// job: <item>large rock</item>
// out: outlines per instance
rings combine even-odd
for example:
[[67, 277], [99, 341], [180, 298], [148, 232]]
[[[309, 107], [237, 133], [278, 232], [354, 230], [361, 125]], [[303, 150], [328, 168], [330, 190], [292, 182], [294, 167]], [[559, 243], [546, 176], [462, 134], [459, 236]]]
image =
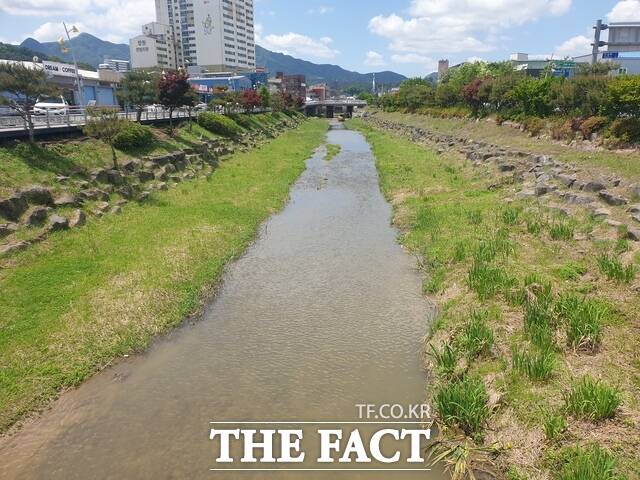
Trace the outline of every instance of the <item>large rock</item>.
[[573, 186], [577, 179], [575, 175], [558, 174], [556, 177], [562, 184], [569, 188]]
[[552, 191], [552, 187], [549, 185], [544, 183], [540, 183], [535, 186], [535, 192], [536, 196], [543, 196], [547, 194]]
[[108, 202], [98, 202], [95, 206], [97, 210], [97, 211], [105, 213], [103, 212], [105, 212], [109, 209], [110, 205]]
[[27, 210], [28, 206], [27, 200], [23, 196], [19, 195], [12, 195], [14, 196], [4, 199], [0, 199], [0, 215], [9, 220], [14, 222], [19, 220], [23, 213]]
[[69, 228], [69, 220], [63, 216], [57, 215], [52, 215], [49, 219], [48, 228], [51, 232], [65, 230]]
[[70, 207], [79, 206], [81, 202], [79, 198], [72, 194], [67, 192], [68, 193], [63, 193], [60, 197], [56, 198], [54, 203], [56, 207]]
[[140, 161], [136, 159], [131, 159], [133, 160], [129, 160], [122, 162], [120, 166], [123, 170], [131, 172], [137, 169], [139, 166], [141, 162]]
[[135, 192], [133, 188], [129, 185], [125, 185], [121, 187], [116, 191], [124, 198], [127, 199], [132, 199], [134, 196]]
[[137, 172], [140, 182], [146, 182], [154, 180], [154, 174], [152, 171], [148, 170], [141, 170]]
[[29, 243], [25, 241], [16, 242], [4, 245], [0, 245], [0, 255], [10, 254], [10, 253], [26, 249], [29, 245]]
[[631, 205], [628, 209], [629, 212], [632, 213], [640, 213], [640, 204], [634, 204], [636, 205]]
[[583, 195], [573, 194], [567, 193], [564, 197], [567, 203], [580, 205], [586, 205], [594, 202], [596, 200], [592, 197], [587, 195]]
[[72, 228], [77, 228], [85, 225], [86, 223], [86, 216], [85, 214], [82, 210], [78, 209], [73, 212], [73, 213], [70, 219], [69, 220], [69, 227]]
[[599, 191], [599, 197], [608, 204], [614, 206], [619, 206], [624, 205], [628, 203], [627, 199], [619, 195], [617, 195], [607, 191]]
[[583, 190], [591, 192], [598, 192], [606, 189], [606, 183], [602, 180], [592, 180], [590, 181], [589, 181], [584, 185]]
[[21, 190], [21, 196], [26, 199], [29, 203], [37, 205], [46, 205], [51, 206], [54, 204], [54, 200], [53, 195], [51, 189], [38, 185], [31, 185]]
[[16, 232], [18, 228], [18, 225], [14, 223], [2, 223], [4, 224], [0, 224], [0, 238], [4, 237]]
[[99, 169], [92, 172], [92, 176], [97, 182], [104, 183], [114, 185], [120, 185], [124, 182], [124, 178], [119, 170], [115, 170]]
[[627, 230], [627, 234], [628, 238], [634, 241], [640, 242], [640, 229], [632, 228], [628, 228]]
[[86, 189], [79, 192], [80, 197], [86, 200], [90, 200], [97, 201], [99, 200], [106, 201], [109, 199], [109, 194], [103, 190], [97, 189]]
[[33, 207], [27, 212], [25, 217], [22, 222], [25, 225], [29, 226], [33, 226], [42, 225], [46, 221], [50, 207], [40, 206]]

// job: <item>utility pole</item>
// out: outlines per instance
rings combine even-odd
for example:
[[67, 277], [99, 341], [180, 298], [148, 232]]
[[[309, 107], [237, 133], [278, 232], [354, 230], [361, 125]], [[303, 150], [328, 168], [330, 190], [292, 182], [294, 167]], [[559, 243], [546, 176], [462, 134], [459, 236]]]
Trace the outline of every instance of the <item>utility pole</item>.
[[603, 24], [602, 19], [598, 19], [595, 27], [593, 27], [595, 31], [592, 55], [592, 65], [594, 65], [598, 62], [599, 48], [606, 45], [606, 42], [600, 41], [601, 33], [609, 28], [607, 24]]
[[80, 105], [81, 109], [84, 105], [83, 87], [74, 50], [71, 43], [70, 33], [77, 33], [78, 29], [74, 26], [72, 26], [71, 30], [68, 29], [64, 21], [63, 24], [68, 41], [70, 51], [73, 59], [76, 77], [76, 81], [78, 86], [78, 92]]

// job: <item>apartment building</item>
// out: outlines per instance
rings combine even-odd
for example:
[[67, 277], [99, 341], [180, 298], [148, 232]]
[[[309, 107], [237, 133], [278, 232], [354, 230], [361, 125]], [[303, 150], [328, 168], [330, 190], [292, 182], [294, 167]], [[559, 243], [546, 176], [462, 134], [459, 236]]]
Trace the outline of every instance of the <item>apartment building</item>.
[[211, 72], [246, 71], [255, 70], [254, 15], [254, 0], [156, 0], [156, 19], [159, 24], [171, 26], [175, 42], [175, 53], [177, 66], [183, 68], [198, 66]]
[[153, 22], [142, 26], [142, 35], [130, 39], [130, 48], [131, 66], [135, 69], [166, 69], [170, 70], [175, 69], [179, 66], [176, 56], [176, 47], [173, 29], [170, 25], [157, 22]]

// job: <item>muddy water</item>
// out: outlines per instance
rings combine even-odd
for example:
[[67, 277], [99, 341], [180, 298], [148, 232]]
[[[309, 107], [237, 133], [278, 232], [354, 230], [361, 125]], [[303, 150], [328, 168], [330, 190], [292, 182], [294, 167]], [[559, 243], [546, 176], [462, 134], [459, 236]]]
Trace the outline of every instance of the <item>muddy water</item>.
[[77, 390], [67, 394], [49, 411], [14, 437], [0, 441], [0, 478], [41, 479], [114, 479], [341, 478], [444, 478], [434, 473], [381, 473], [359, 472], [323, 473], [221, 473], [208, 470], [215, 466], [213, 443], [208, 439], [209, 421], [357, 421], [355, 404], [420, 404], [425, 396], [425, 378], [419, 357], [421, 335], [425, 334], [433, 308], [423, 299], [414, 260], [396, 244], [396, 233], [390, 226], [390, 207], [382, 197], [371, 151], [361, 135], [333, 126], [328, 141], [342, 146], [341, 154], [327, 162], [321, 152], [307, 161], [307, 168], [293, 189], [289, 205], [265, 224], [258, 239], [245, 256], [230, 267], [218, 296], [208, 307], [202, 321], [178, 330], [153, 346], [148, 353], [122, 363], [90, 380]]

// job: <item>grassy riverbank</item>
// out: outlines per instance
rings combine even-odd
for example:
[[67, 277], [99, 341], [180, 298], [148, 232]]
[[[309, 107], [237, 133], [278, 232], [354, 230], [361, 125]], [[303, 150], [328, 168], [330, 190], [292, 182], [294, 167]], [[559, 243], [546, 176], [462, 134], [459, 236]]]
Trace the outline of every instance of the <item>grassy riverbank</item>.
[[[640, 309], [638, 265], [640, 261], [637, 245], [611, 234], [611, 229], [581, 208], [572, 218], [531, 200], [512, 200], [518, 187], [498, 180], [498, 172], [476, 167], [455, 152], [440, 154], [399, 137], [374, 129], [359, 119], [348, 124], [364, 132], [376, 156], [382, 190], [394, 208], [394, 223], [402, 230], [401, 242], [423, 260], [424, 291], [438, 303], [441, 311], [425, 347], [433, 379], [432, 400], [445, 435], [442, 447], [462, 456], [467, 454], [473, 468], [499, 471], [498, 477], [511, 479], [606, 480], [640, 477], [640, 335], [637, 316]], [[469, 444], [458, 441], [465, 437], [472, 439]]]
[[169, 191], [156, 191], [145, 204], [128, 204], [121, 215], [111, 215], [92, 222], [82, 229], [52, 234], [47, 240], [11, 257], [0, 271], [0, 431], [4, 431], [27, 413], [45, 405], [63, 389], [76, 385], [120, 356], [144, 349], [152, 337], [177, 325], [198, 308], [217, 283], [226, 264], [242, 253], [254, 237], [261, 222], [283, 206], [292, 183], [304, 169], [304, 161], [324, 139], [327, 125], [324, 121], [310, 120], [256, 150], [231, 156], [209, 177], [181, 183]]
[[[58, 175], [68, 176], [87, 172], [96, 168], [111, 168], [111, 154], [109, 146], [97, 140], [82, 136], [61, 141], [37, 142], [33, 144], [21, 141], [0, 144], [0, 196], [9, 194], [16, 188], [31, 184], [47, 185], [55, 188], [59, 186], [55, 180]], [[196, 145], [203, 141], [214, 140], [222, 137], [203, 128], [196, 123], [182, 122], [173, 135], [168, 135], [166, 127], [151, 127], [154, 139], [148, 146], [126, 150], [116, 150], [120, 162], [149, 155], [161, 155]], [[246, 127], [243, 131], [259, 130], [273, 126], [290, 118], [283, 113], [247, 115]]]
[[475, 140], [504, 145], [534, 153], [552, 155], [564, 161], [572, 163], [585, 168], [592, 168], [596, 174], [600, 172], [623, 176], [632, 181], [640, 181], [640, 152], [633, 153], [629, 152], [622, 153], [604, 150], [585, 151], [547, 139], [531, 137], [529, 133], [507, 126], [500, 126], [493, 122], [482, 119], [438, 118], [419, 114], [389, 113], [379, 111], [375, 114], [380, 118], [423, 128], [427, 128], [431, 131], [455, 135]]

